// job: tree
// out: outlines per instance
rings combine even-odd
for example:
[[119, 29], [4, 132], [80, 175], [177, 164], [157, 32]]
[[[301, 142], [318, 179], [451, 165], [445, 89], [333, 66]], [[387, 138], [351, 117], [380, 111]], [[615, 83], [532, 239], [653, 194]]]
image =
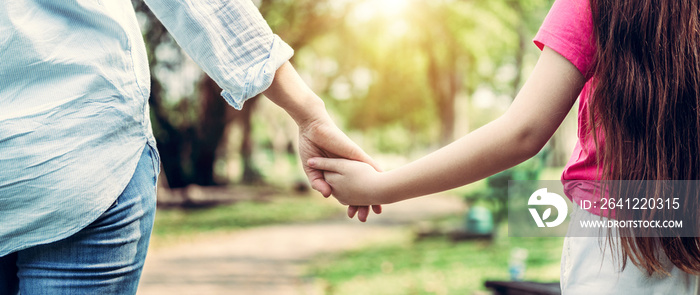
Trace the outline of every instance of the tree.
[[[151, 91], [149, 99], [152, 120], [160, 154], [163, 159], [163, 171], [170, 187], [183, 187], [189, 184], [208, 185], [216, 184], [213, 173], [213, 165], [218, 144], [223, 136], [224, 127], [227, 121], [225, 103], [219, 94], [221, 90], [206, 76], [199, 74], [198, 81], [190, 81], [197, 84], [191, 96], [170, 102], [166, 97], [170, 94], [166, 86], [160, 80], [160, 71], [176, 72], [183, 70], [184, 55], [163, 26], [150, 12], [143, 2], [134, 0], [134, 5], [143, 24], [144, 37], [151, 70]], [[161, 50], [172, 54], [157, 54]]]
[[[343, 38], [332, 52], [343, 65], [345, 72], [340, 74], [339, 81], [349, 80], [355, 68], [368, 68], [373, 70], [373, 80], [368, 92], [342, 105], [352, 105], [349, 126], [360, 129], [380, 128], [398, 123], [415, 133], [430, 133], [437, 128], [437, 139], [428, 140], [443, 145], [453, 140], [455, 120], [455, 100], [460, 94], [468, 97], [482, 84], [494, 84], [495, 70], [483, 71], [483, 67], [496, 69], [513, 61], [511, 56], [515, 42], [513, 20], [514, 16], [513, 9], [499, 1], [476, 2], [468, 1], [444, 1], [410, 1], [400, 14], [384, 15], [378, 12], [371, 19], [348, 23], [341, 31]], [[501, 3], [500, 11], [493, 11], [491, 2]], [[504, 13], [510, 16], [505, 18], [496, 15]], [[430, 122], [438, 122], [437, 126]]]
[[[207, 76], [200, 72], [198, 81], [183, 81], [179, 83], [196, 83], [195, 91], [182, 97], [168, 97], [173, 95], [161, 81], [161, 71], [176, 72], [183, 71], [187, 59], [174, 40], [142, 1], [132, 1], [142, 22], [151, 72], [151, 92], [149, 102], [155, 134], [163, 161], [163, 171], [170, 187], [183, 187], [190, 184], [207, 185], [218, 185], [214, 172], [214, 164], [217, 157], [217, 151], [225, 138], [224, 133], [228, 124], [240, 124], [243, 130], [240, 151], [243, 166], [242, 183], [252, 183], [261, 181], [261, 175], [253, 163], [254, 142], [251, 136], [252, 128], [252, 117], [258, 97], [248, 100], [243, 110], [237, 111], [229, 107], [220, 96], [221, 89]], [[296, 49], [302, 48], [309, 42], [332, 27], [332, 23], [339, 22], [343, 14], [327, 14], [326, 1], [314, 1], [262, 0], [260, 4], [260, 11], [276, 33], [291, 46]], [[161, 57], [160, 51], [173, 53]]]

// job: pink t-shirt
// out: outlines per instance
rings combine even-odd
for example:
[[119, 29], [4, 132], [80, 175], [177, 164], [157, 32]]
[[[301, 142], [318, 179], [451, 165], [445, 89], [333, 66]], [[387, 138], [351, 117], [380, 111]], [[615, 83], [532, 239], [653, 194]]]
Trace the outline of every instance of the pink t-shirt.
[[[591, 70], [596, 49], [593, 33], [593, 24], [589, 0], [557, 0], [553, 5], [534, 39], [534, 43], [541, 49], [546, 46], [559, 53], [573, 64], [583, 74], [587, 81], [579, 97], [578, 124], [578, 140], [572, 155], [564, 169], [562, 180], [565, 192], [572, 201], [578, 204], [580, 200], [590, 200], [600, 195], [596, 190], [598, 186], [592, 180], [599, 180], [596, 162], [596, 150], [592, 135], [587, 132], [589, 90], [591, 86]], [[591, 213], [599, 215], [601, 213], [593, 209]]]

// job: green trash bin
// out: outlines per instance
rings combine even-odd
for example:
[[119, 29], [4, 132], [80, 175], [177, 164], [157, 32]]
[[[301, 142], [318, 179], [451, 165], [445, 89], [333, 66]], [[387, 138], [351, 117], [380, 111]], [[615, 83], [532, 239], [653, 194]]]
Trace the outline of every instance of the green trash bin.
[[490, 210], [484, 207], [480, 206], [474, 206], [467, 212], [466, 221], [466, 231], [470, 233], [486, 235], [493, 233], [494, 225], [493, 216]]

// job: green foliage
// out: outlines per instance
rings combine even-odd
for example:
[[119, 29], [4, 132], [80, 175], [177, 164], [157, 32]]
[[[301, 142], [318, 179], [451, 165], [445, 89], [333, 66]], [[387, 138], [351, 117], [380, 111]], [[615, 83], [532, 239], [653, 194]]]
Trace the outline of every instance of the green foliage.
[[377, 152], [388, 154], [394, 154], [399, 155], [404, 154], [408, 151], [428, 151], [434, 149], [434, 144], [430, 146], [431, 139], [435, 138], [436, 128], [432, 128], [423, 132], [419, 132], [414, 129], [410, 129], [396, 123], [379, 128], [373, 128], [364, 132], [366, 144], [374, 147]]
[[[313, 41], [297, 57], [299, 68], [314, 76], [314, 86], [330, 98], [327, 104], [344, 117], [345, 127], [365, 131], [378, 130], [382, 132], [395, 133], [393, 126], [400, 126], [415, 136], [419, 146], [438, 142], [443, 145], [452, 135], [455, 99], [458, 94], [469, 98], [478, 88], [486, 88], [498, 94], [512, 95], [520, 85], [519, 73], [523, 71], [523, 56], [536, 55], [537, 50], [529, 42], [551, 3], [549, 0], [509, 1], [405, 1], [406, 5], [389, 11], [378, 1], [360, 1], [342, 8], [346, 12], [340, 24]], [[371, 74], [369, 81], [355, 79], [357, 71], [368, 68]], [[370, 11], [364, 8], [369, 5], [374, 5]], [[392, 150], [384, 146], [379, 150]]]
[[[316, 260], [310, 270], [309, 276], [318, 278], [325, 287], [326, 295], [353, 294], [470, 294], [477, 290], [485, 290], [483, 284], [487, 280], [509, 280], [508, 264], [511, 248], [523, 248], [529, 251], [525, 279], [543, 282], [558, 281], [560, 256], [563, 242], [561, 238], [510, 238], [499, 235], [493, 242], [475, 241], [452, 243], [442, 238], [372, 247], [350, 252], [335, 256], [325, 256]], [[501, 228], [501, 233], [505, 233], [507, 229]]]
[[466, 201], [472, 204], [477, 204], [484, 205], [491, 209], [494, 219], [497, 224], [502, 221], [507, 217], [508, 209], [508, 190], [510, 180], [528, 180], [530, 181], [518, 182], [518, 185], [525, 185], [529, 186], [518, 190], [534, 192], [537, 188], [538, 183], [537, 181], [545, 168], [544, 164], [547, 153], [546, 150], [534, 157], [514, 167], [491, 176], [486, 179], [487, 186], [480, 190], [472, 191], [464, 195]]

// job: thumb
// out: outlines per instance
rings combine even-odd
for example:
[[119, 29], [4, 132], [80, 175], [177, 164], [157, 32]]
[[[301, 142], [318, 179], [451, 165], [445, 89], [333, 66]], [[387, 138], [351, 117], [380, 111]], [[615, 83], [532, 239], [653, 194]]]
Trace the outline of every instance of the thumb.
[[342, 146], [337, 147], [337, 150], [330, 151], [341, 158], [363, 162], [368, 164], [373, 167], [376, 171], [381, 172], [383, 171], [377, 162], [371, 157], [362, 149], [356, 144], [348, 139], [349, 140], [349, 144]]
[[356, 160], [359, 161], [366, 163], [373, 167], [376, 171], [381, 172], [383, 172], [383, 168], [382, 170], [378, 163], [367, 154], [363, 151], [361, 151]]
[[381, 172], [382, 170], [376, 161], [375, 161], [361, 148], [355, 143], [345, 134], [334, 125], [331, 126], [319, 131], [321, 135], [314, 140], [317, 145], [328, 152], [338, 157], [367, 163], [377, 171]]
[[311, 185], [313, 189], [318, 191], [326, 198], [327, 198], [331, 195], [332, 191], [332, 189], [328, 183], [322, 178], [318, 178], [311, 181]]

